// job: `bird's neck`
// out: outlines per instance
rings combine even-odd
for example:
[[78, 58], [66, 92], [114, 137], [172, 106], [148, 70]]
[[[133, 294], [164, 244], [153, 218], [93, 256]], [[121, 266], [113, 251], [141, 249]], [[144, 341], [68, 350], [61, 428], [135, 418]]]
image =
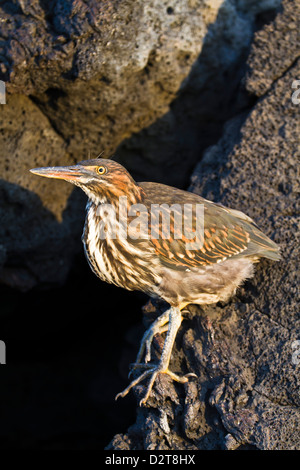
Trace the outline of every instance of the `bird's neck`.
[[[92, 194], [89, 198], [86, 209], [87, 213], [86, 222], [86, 233], [94, 233], [95, 239], [103, 236], [102, 232], [104, 229], [109, 233], [103, 237], [114, 239], [120, 237], [127, 236], [127, 225], [131, 219], [133, 206], [136, 205], [133, 209], [139, 210], [140, 206], [143, 202], [145, 194], [142, 189], [137, 184], [135, 188], [131, 187], [131, 191], [129, 191], [125, 194], [121, 193], [111, 195], [107, 194], [104, 196]], [[126, 230], [126, 234], [124, 235], [124, 230]]]
[[118, 187], [115, 188], [113, 193], [108, 192], [104, 193], [96, 193], [85, 188], [84, 189], [89, 199], [88, 204], [89, 208], [92, 204], [97, 207], [101, 205], [111, 205], [118, 214], [120, 207], [124, 209], [124, 204], [126, 204], [128, 210], [133, 205], [142, 203], [145, 195], [141, 187], [137, 185], [134, 186], [131, 186], [129, 190], [125, 192], [121, 191]]

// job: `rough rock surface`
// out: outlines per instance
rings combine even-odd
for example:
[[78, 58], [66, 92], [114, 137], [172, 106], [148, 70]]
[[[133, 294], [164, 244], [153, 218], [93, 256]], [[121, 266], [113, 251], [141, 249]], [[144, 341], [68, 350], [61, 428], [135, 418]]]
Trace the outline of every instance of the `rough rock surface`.
[[[74, 187], [33, 177], [27, 170], [32, 167], [72, 163], [104, 151], [109, 155], [125, 137], [140, 129], [165, 112], [200, 51], [208, 24], [214, 20], [221, 2], [190, 2], [186, 9], [185, 2], [176, 5], [176, 12], [165, 2], [120, 1], [114, 0], [99, 2], [70, 1], [34, 1], [6, 2], [1, 4], [0, 49], [0, 78], [6, 82], [7, 102], [0, 110], [0, 159], [1, 193], [0, 264], [5, 266], [0, 275], [2, 282], [26, 290], [37, 284], [65, 281], [73, 254], [80, 249], [80, 235], [84, 214], [83, 196], [69, 197]], [[68, 243], [71, 232], [74, 242]]]
[[[246, 86], [261, 97], [248, 115], [242, 114], [228, 123], [218, 144], [208, 149], [193, 175], [191, 189], [210, 199], [219, 201], [228, 206], [242, 210], [255, 219], [259, 226], [282, 247], [282, 261], [275, 263], [264, 261], [257, 266], [255, 277], [243, 286], [229, 304], [206, 308], [191, 307], [186, 321], [182, 324], [171, 364], [171, 370], [183, 374], [189, 371], [196, 373], [198, 378], [183, 386], [173, 383], [164, 375], [158, 380], [147, 407], [138, 409], [137, 421], [125, 435], [118, 434], [107, 448], [114, 449], [233, 449], [237, 448], [264, 449], [299, 449], [300, 437], [299, 363], [300, 318], [297, 304], [299, 244], [299, 182], [297, 178], [297, 167], [299, 160], [299, 105], [293, 104], [291, 83], [300, 74], [300, 59], [287, 61], [284, 44], [286, 39], [276, 28], [283, 29], [283, 20], [287, 31], [290, 21], [295, 22], [295, 9], [284, 2], [282, 15], [256, 35], [248, 63], [249, 67]], [[256, 86], [255, 78], [263, 68], [272, 44], [276, 50], [277, 60], [268, 62], [269, 70], [264, 84], [262, 73]], [[145, 390], [140, 385], [135, 392], [139, 396]], [[161, 349], [161, 338], [157, 337], [156, 348]], [[277, 40], [272, 43], [272, 31]]]
[[300, 6], [299, 2], [290, 1], [292, 2], [285, 2], [283, 11], [277, 15], [274, 21], [266, 26], [264, 30], [256, 35], [256, 40], [253, 45], [249, 60], [251, 68], [247, 81], [247, 87], [248, 91], [258, 96], [261, 96], [272, 86], [273, 82], [283, 75], [294, 63], [299, 57], [299, 53], [300, 31], [299, 26]]
[[1, 121], [0, 172], [0, 217], [1, 221], [0, 228], [0, 267], [0, 281], [23, 290], [27, 290], [37, 284], [54, 282], [59, 283], [64, 281], [68, 272], [71, 258], [76, 246], [76, 237], [80, 239], [80, 231], [77, 225], [78, 214], [85, 209], [76, 196], [71, 198], [73, 208], [65, 207], [65, 201], [70, 197], [73, 187], [55, 181], [53, 185], [41, 178], [34, 181], [28, 169], [38, 166], [51, 166], [60, 163], [60, 157], [71, 164], [71, 160], [66, 153], [64, 141], [53, 129], [45, 115], [33, 103], [29, 98], [23, 95], [10, 95], [7, 105], [3, 105], [4, 111]]
[[176, 2], [176, 6], [166, 1], [125, 1], [113, 0], [84, 2], [79, 0], [68, 2], [58, 0], [50, 2], [20, 2], [18, 7], [12, 2], [5, 3], [2, 13], [1, 34], [2, 77], [7, 83], [7, 92], [28, 94], [50, 119], [53, 127], [66, 140], [68, 152], [76, 158], [101, 151], [110, 154], [124, 138], [146, 126], [168, 110], [168, 106], [201, 50], [208, 25], [214, 21], [222, 1], [210, 1]]
[[[195, 372], [198, 377], [182, 387], [162, 375], [157, 382], [147, 408], [137, 408], [137, 420], [125, 433], [114, 436], [109, 449], [233, 449], [241, 447], [256, 449], [299, 449], [300, 436], [299, 395], [299, 316], [296, 304], [297, 286], [297, 194], [296, 163], [299, 158], [299, 106], [292, 102], [292, 81], [300, 78], [296, 44], [299, 1], [285, 1], [277, 14], [278, 0], [173, 1], [37, 1], [2, 2], [0, 8], [0, 79], [7, 83], [7, 105], [0, 107], [0, 281], [21, 290], [65, 281], [73, 255], [80, 249], [85, 198], [65, 183], [44, 180], [27, 173], [28, 167], [77, 161], [104, 150], [107, 156], [118, 147], [118, 158], [140, 179], [153, 179], [184, 187], [196, 162], [203, 158], [195, 170], [190, 189], [214, 200], [247, 212], [282, 248], [282, 263], [260, 262], [255, 277], [244, 285], [229, 304], [200, 309], [191, 307], [179, 333], [170, 368], [179, 373]], [[123, 358], [119, 367], [126, 378], [128, 351], [119, 352], [123, 332], [133, 315], [133, 300], [103, 286], [81, 262], [62, 289], [21, 294], [1, 286], [1, 329], [15, 341], [8, 344], [8, 359], [19, 346], [20, 358], [8, 368], [8, 386], [2, 388], [1, 446], [46, 447], [99, 447], [99, 436], [107, 443], [105, 432], [126, 413], [133, 395], [116, 404], [109, 401], [120, 389], [120, 379], [115, 368], [118, 356]], [[145, 325], [166, 306], [149, 304], [145, 311]], [[133, 327], [128, 336], [136, 353], [139, 334]], [[254, 30], [267, 23], [255, 36], [246, 68], [246, 60]], [[164, 338], [156, 337], [154, 347], [160, 353]], [[95, 312], [86, 299], [99, 301]], [[104, 387], [112, 377], [114, 390]], [[136, 390], [137, 400], [144, 389], [141, 385]], [[124, 315], [125, 303], [130, 311], [130, 318]]]
[[[233, 0], [152, 1], [147, 3], [142, 0], [70, 1], [55, 0], [48, 2], [23, 0], [2, 2], [0, 8], [0, 79], [6, 82], [7, 104], [0, 107], [0, 149], [1, 201], [0, 218], [5, 222], [0, 229], [0, 266], [6, 266], [0, 275], [2, 282], [25, 290], [37, 285], [65, 280], [74, 253], [81, 249], [79, 236], [84, 217], [82, 196], [70, 196], [72, 188], [63, 183], [43, 180], [28, 173], [28, 167], [72, 163], [104, 151], [104, 156], [109, 156], [118, 148], [118, 158], [139, 179], [151, 179], [179, 186], [186, 184], [191, 171], [205, 147], [215, 141], [224, 121], [238, 110], [249, 106], [249, 96], [236, 92], [241, 75], [239, 64], [243, 61], [259, 18], [279, 5], [279, 0], [265, 0], [261, 2]], [[74, 233], [74, 243], [67, 243], [70, 233]]]

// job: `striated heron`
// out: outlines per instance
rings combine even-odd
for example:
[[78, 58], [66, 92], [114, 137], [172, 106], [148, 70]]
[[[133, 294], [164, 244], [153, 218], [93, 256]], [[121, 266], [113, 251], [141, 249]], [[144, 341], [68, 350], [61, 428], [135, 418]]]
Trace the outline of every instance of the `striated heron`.
[[[139, 405], [145, 404], [150, 394], [157, 375], [161, 373], [168, 374], [174, 381], [186, 382], [191, 374], [181, 377], [169, 370], [169, 364], [176, 335], [182, 320], [181, 311], [189, 304], [211, 304], [229, 299], [242, 282], [253, 275], [253, 266], [261, 257], [276, 261], [280, 259], [278, 246], [260, 231], [251, 218], [240, 212], [206, 200], [195, 194], [158, 183], [148, 182], [136, 183], [126, 169], [114, 161], [105, 159], [85, 160], [73, 166], [34, 168], [31, 172], [45, 177], [63, 179], [80, 187], [87, 195], [86, 217], [82, 239], [86, 256], [91, 268], [100, 279], [129, 290], [140, 290], [152, 296], [161, 298], [170, 304], [170, 308], [155, 320], [143, 336], [134, 368], [146, 369], [118, 396], [125, 396], [130, 389], [146, 378], [150, 377], [145, 394]], [[151, 363], [151, 345], [154, 335], [168, 331], [158, 365]]]

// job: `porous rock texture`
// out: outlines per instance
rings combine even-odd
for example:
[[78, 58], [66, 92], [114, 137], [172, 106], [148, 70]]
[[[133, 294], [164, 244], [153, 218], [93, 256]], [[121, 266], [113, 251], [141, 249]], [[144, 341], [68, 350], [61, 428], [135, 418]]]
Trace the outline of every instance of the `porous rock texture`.
[[281, 1], [220, 0], [152, 1], [135, 0], [71, 1], [56, 0], [8, 1], [0, 3], [0, 79], [6, 82], [7, 104], [0, 107], [0, 174], [1, 178], [0, 235], [0, 278], [2, 282], [25, 291], [35, 286], [64, 281], [70, 268], [72, 256], [81, 249], [79, 236], [83, 222], [85, 198], [65, 183], [43, 180], [27, 172], [31, 167], [73, 163], [101, 153], [108, 157], [117, 150], [117, 158], [140, 180], [154, 180], [185, 187], [193, 167], [206, 147], [215, 141], [224, 121], [250, 104], [245, 92], [236, 93], [242, 69], [239, 65], [245, 58], [255, 28], [272, 14]]
[[[7, 104], [0, 107], [0, 281], [20, 290], [65, 282], [73, 255], [79, 250], [85, 200], [79, 191], [64, 183], [39, 178], [26, 171], [31, 167], [73, 163], [104, 151], [104, 157], [116, 151], [118, 160], [130, 169], [138, 180], [149, 179], [185, 187], [196, 163], [201, 159], [193, 174], [190, 189], [208, 198], [245, 212], [282, 247], [282, 261], [278, 263], [263, 261], [257, 266], [255, 277], [244, 285], [228, 304], [201, 308], [190, 306], [178, 335], [170, 367], [180, 374], [194, 372], [197, 376], [184, 385], [173, 383], [163, 374], [157, 380], [147, 406], [137, 409], [137, 421], [123, 434], [117, 434], [107, 447], [111, 449], [233, 449], [241, 447], [255, 449], [299, 449], [299, 318], [296, 304], [298, 239], [296, 162], [299, 157], [299, 106], [292, 101], [292, 82], [299, 77], [298, 39], [299, 1], [279, 1], [228, 0], [150, 1], [34, 1], [2, 1], [0, 8], [0, 79], [6, 82]], [[167, 306], [150, 302], [144, 310], [145, 327]], [[31, 422], [33, 403], [39, 398], [36, 392], [30, 395], [24, 422]], [[164, 338], [156, 336], [153, 348], [160, 354]], [[43, 406], [49, 411], [48, 382], [47, 376]], [[83, 305], [87, 291], [90, 299], [95, 293], [86, 288], [80, 297]], [[141, 384], [135, 391], [138, 401], [145, 390]], [[61, 404], [61, 410], [74, 394], [72, 390]], [[39, 434], [33, 420], [31, 435]], [[32, 387], [36, 391], [36, 381], [26, 378]], [[137, 352], [137, 334], [132, 335]], [[48, 418], [56, 432], [55, 420]], [[52, 329], [59, 329], [59, 319]], [[62, 364], [60, 376], [66, 375]]]
[[[256, 268], [255, 277], [244, 284], [228, 304], [203, 308], [191, 307], [180, 330], [171, 362], [171, 370], [181, 374], [192, 372], [199, 376], [180, 386], [162, 375], [158, 379], [147, 406], [137, 410], [137, 422], [129, 428], [127, 433], [115, 436], [108, 449], [234, 449], [239, 448], [269, 450], [300, 449], [299, 350], [300, 324], [297, 294], [299, 282], [298, 274], [299, 244], [299, 181], [296, 176], [299, 163], [299, 106], [292, 101], [293, 92], [292, 83], [300, 74], [300, 57], [296, 58], [295, 42], [289, 43], [292, 52], [287, 56], [286, 42], [287, 34], [296, 37], [294, 26], [299, 20], [297, 2], [283, 2], [283, 9], [273, 21], [256, 34], [249, 58], [245, 87], [260, 98], [250, 112], [241, 114], [228, 122], [218, 143], [207, 150], [193, 175], [190, 189], [208, 198], [245, 212], [281, 247], [282, 261], [275, 263], [264, 260]], [[147, 307], [144, 319], [159, 313], [158, 306]], [[137, 386], [136, 392], [138, 400], [145, 391], [144, 386]], [[162, 337], [156, 337], [155, 349], [161, 351]], [[264, 66], [267, 71], [263, 77]]]

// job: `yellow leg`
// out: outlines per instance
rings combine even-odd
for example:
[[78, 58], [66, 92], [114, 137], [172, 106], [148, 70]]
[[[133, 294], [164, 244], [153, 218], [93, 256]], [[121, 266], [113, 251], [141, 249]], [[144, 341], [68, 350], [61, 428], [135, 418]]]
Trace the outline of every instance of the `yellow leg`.
[[[169, 326], [161, 357], [157, 366], [147, 363], [138, 365], [142, 367], [146, 367], [148, 369], [137, 378], [131, 382], [129, 386], [116, 396], [116, 398], [123, 397], [135, 386], [149, 376], [151, 376], [144, 398], [140, 402], [140, 406], [145, 404], [150, 395], [153, 386], [156, 378], [159, 373], [164, 373], [170, 376], [174, 380], [178, 382], [183, 383], [188, 381], [188, 376], [194, 375], [196, 374], [189, 374], [183, 377], [180, 377], [172, 372], [168, 369], [174, 343], [176, 336], [182, 320], [181, 314], [179, 308], [172, 307], [168, 310], [169, 322]], [[156, 326], [152, 331], [150, 328], [143, 337], [141, 347], [138, 356], [138, 360], [140, 360], [146, 346], [145, 345], [150, 339], [150, 346], [153, 336], [150, 335], [158, 328], [163, 326], [166, 322], [166, 315], [163, 316], [164, 323], [157, 322]], [[146, 336], [149, 330], [153, 332], [147, 336]], [[158, 320], [162, 317], [161, 315]]]
[[[143, 336], [135, 363], [131, 364], [131, 370], [129, 373], [129, 377], [137, 368], [144, 367], [151, 359], [151, 346], [153, 339], [156, 334], [160, 334], [168, 330], [169, 314], [169, 310], [167, 310], [155, 320], [152, 324], [146, 331]], [[141, 364], [142, 358], [145, 351], [145, 363]]]

